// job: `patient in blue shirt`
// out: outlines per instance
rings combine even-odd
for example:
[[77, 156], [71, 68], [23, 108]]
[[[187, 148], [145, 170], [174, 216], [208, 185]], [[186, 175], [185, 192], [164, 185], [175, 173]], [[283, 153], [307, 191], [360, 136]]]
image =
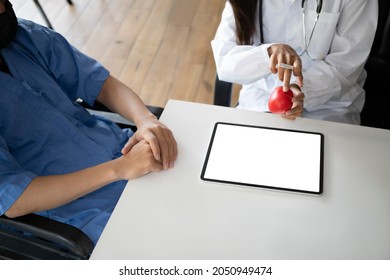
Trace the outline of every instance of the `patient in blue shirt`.
[[[71, 224], [81, 229], [96, 243], [117, 202], [128, 180], [139, 177], [151, 172], [172, 168], [177, 156], [177, 146], [171, 131], [151, 114], [140, 99], [132, 90], [116, 79], [98, 62], [83, 54], [73, 47], [59, 34], [47, 28], [26, 20], [16, 18], [11, 3], [7, 0], [0, 0], [0, 199], [0, 215], [4, 214], [11, 218], [34, 212], [52, 219]], [[135, 122], [138, 131], [123, 130], [111, 121], [92, 115], [76, 103], [76, 99], [81, 99], [91, 105], [98, 101], [114, 111]]]

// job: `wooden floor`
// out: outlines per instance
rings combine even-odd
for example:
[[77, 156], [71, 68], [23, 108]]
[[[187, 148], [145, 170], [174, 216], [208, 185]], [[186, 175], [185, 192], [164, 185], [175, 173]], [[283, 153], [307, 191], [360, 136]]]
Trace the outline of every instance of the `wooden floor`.
[[[39, 0], [55, 30], [62, 34], [76, 47], [90, 56], [98, 60], [110, 70], [112, 75], [120, 79], [138, 93], [147, 105], [164, 106], [169, 98], [211, 104], [213, 100], [213, 90], [215, 75], [215, 66], [210, 44], [220, 20], [221, 13], [226, 0], [73, 0], [75, 5], [71, 6], [64, 0]], [[41, 24], [46, 25], [33, 0], [10, 0], [13, 5], [18, 17], [29, 19]]]

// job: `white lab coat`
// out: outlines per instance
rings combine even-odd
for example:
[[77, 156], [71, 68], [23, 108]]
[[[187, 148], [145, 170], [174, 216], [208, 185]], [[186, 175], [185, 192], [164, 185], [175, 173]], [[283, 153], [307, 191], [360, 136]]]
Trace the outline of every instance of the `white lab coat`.
[[[366, 76], [364, 66], [371, 48], [377, 26], [378, 4], [376, 0], [324, 0], [322, 10], [310, 44], [308, 50], [311, 57], [322, 60], [310, 60], [306, 54], [301, 55], [303, 70], [303, 84], [302, 91], [305, 95], [303, 116], [312, 118], [358, 124], [360, 123], [360, 113], [363, 106], [365, 97], [363, 87]], [[301, 0], [263, 0], [263, 24], [264, 44], [260, 44], [259, 23], [253, 45], [236, 45], [235, 22], [232, 8], [229, 1], [227, 1], [215, 38], [211, 43], [219, 78], [226, 81], [243, 85], [240, 95], [238, 108], [261, 111], [268, 111], [268, 97], [276, 86], [282, 85], [277, 76], [271, 73], [269, 69], [269, 57], [266, 49], [273, 43], [281, 43], [290, 45], [300, 54], [304, 51], [305, 45], [303, 40]], [[317, 4], [315, 0], [306, 0], [306, 35], [308, 40], [315, 21]]]

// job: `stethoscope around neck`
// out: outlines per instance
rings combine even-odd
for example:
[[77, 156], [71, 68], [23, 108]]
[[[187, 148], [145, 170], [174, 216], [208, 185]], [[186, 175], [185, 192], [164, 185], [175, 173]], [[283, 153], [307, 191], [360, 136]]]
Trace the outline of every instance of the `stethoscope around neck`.
[[[307, 55], [309, 59], [314, 60], [319, 60], [321, 59], [312, 58], [309, 53], [308, 49], [312, 40], [313, 35], [316, 28], [317, 23], [319, 19], [322, 8], [323, 0], [316, 0], [317, 4], [316, 12], [316, 16], [314, 25], [310, 33], [309, 38], [307, 38], [306, 30], [305, 25], [306, 27], [305, 6], [306, 0], [302, 0], [301, 2], [302, 18], [302, 28], [304, 40], [304, 50], [299, 54], [297, 55], [301, 56], [305, 54]], [[261, 43], [264, 43], [263, 26], [262, 3], [264, 2], [261, 0], [259, 0], [259, 17], [260, 33], [260, 37]]]

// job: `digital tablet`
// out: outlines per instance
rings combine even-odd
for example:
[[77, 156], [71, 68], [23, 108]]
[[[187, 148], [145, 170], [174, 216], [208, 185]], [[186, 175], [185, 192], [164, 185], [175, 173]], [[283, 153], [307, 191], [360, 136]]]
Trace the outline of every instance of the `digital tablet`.
[[316, 194], [321, 194], [323, 190], [323, 157], [324, 137], [321, 133], [256, 126], [217, 122], [214, 127], [201, 175], [201, 179], [207, 181], [248, 186]]

